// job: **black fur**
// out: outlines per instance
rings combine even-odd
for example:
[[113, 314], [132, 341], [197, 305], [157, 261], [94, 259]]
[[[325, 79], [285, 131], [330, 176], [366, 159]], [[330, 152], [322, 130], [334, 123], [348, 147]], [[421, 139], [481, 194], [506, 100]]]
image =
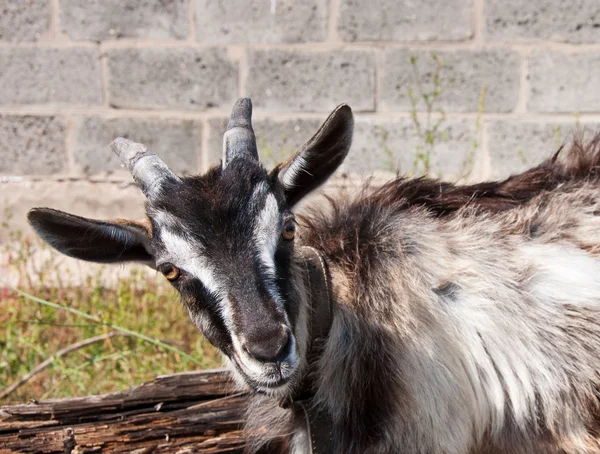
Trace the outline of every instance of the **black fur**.
[[[335, 171], [341, 164], [345, 158], [350, 148], [353, 134], [353, 119], [352, 112], [349, 106], [342, 104], [334, 110], [316, 134], [293, 156], [275, 168], [272, 174], [279, 178], [286, 196], [287, 203], [292, 207], [308, 194], [324, 183]], [[300, 159], [303, 163], [302, 169], [294, 175], [290, 182], [284, 184], [285, 176], [292, 172], [294, 163]]]
[[94, 220], [47, 208], [34, 208], [28, 214], [28, 221], [38, 235], [54, 248], [69, 256], [83, 260], [104, 263], [131, 261], [150, 263], [152, 259], [148, 249], [148, 232], [138, 225], [126, 221], [112, 222]]

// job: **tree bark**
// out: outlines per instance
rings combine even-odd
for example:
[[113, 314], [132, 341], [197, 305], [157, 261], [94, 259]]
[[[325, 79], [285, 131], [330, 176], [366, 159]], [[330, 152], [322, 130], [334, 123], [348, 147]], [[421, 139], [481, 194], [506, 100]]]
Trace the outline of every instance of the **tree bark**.
[[[131, 453], [243, 453], [249, 436], [242, 428], [242, 419], [247, 396], [236, 392], [228, 372], [216, 370], [161, 376], [152, 381], [126, 391], [103, 395], [41, 401], [30, 404], [6, 406], [0, 408], [0, 452], [49, 453], [94, 453], [98, 452]], [[262, 452], [271, 454], [285, 451], [283, 439], [276, 439]]]

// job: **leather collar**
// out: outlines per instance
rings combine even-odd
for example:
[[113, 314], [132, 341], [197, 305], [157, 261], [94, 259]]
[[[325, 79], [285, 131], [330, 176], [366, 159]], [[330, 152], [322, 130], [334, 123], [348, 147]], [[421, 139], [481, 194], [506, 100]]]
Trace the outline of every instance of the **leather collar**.
[[301, 249], [301, 255], [303, 256], [306, 269], [306, 287], [310, 296], [310, 308], [309, 331], [310, 341], [307, 353], [307, 359], [310, 365], [319, 359], [330, 331], [333, 319], [333, 312], [330, 285], [330, 277], [327, 263], [323, 254], [314, 248], [309, 246], [303, 246]]
[[317, 362], [321, 355], [331, 328], [333, 319], [333, 313], [329, 271], [324, 255], [314, 248], [309, 246], [302, 246], [300, 252], [305, 268], [305, 284], [308, 291], [310, 304], [309, 333], [310, 339], [307, 354], [307, 370], [299, 388], [294, 394], [281, 401], [280, 405], [285, 408], [291, 408], [303, 417], [310, 441], [310, 454], [323, 454], [332, 452], [332, 421], [328, 414], [320, 409], [314, 402], [314, 384], [317, 371]]

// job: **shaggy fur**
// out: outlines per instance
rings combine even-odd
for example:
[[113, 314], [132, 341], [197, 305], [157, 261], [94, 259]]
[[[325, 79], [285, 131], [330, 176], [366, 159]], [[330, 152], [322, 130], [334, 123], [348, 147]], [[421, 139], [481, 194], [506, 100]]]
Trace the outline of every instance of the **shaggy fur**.
[[[307, 367], [310, 314], [310, 289], [298, 245], [312, 246], [325, 256], [331, 277], [333, 323], [321, 357], [317, 359], [313, 403], [331, 418], [335, 454], [600, 454], [600, 192], [600, 137], [588, 143], [578, 141], [539, 166], [503, 181], [460, 186], [424, 178], [394, 180], [379, 188], [366, 187], [355, 200], [330, 200], [329, 206], [294, 217], [294, 205], [333, 174], [350, 150], [354, 120], [349, 106], [338, 106], [320, 129], [295, 155], [268, 174], [257, 160], [249, 99], [237, 101], [225, 140], [223, 165], [198, 176], [179, 178], [142, 145], [119, 138], [113, 146], [148, 197], [146, 223], [92, 220], [42, 207], [29, 212], [30, 223], [44, 240], [63, 253], [85, 260], [114, 264], [133, 259], [161, 270], [179, 292], [191, 318], [208, 339], [226, 355], [241, 386], [257, 391], [248, 415], [248, 427], [263, 436], [256, 446], [275, 436], [288, 435], [292, 453], [308, 453], [304, 419], [293, 410], [280, 409], [278, 403], [301, 386]], [[287, 236], [296, 218], [301, 222], [296, 239]]]
[[[336, 453], [476, 454], [481, 453], [600, 453], [598, 393], [600, 378], [600, 205], [599, 183], [600, 139], [584, 144], [578, 141], [539, 166], [501, 182], [457, 186], [427, 179], [397, 179], [376, 190], [366, 189], [355, 201], [330, 200], [329, 207], [305, 215], [301, 223], [302, 242], [323, 251], [331, 269], [335, 314], [332, 330], [319, 366], [315, 401], [333, 417]], [[302, 453], [302, 420], [261, 395], [250, 417], [251, 424], [272, 426], [276, 432], [299, 434], [295, 448]]]

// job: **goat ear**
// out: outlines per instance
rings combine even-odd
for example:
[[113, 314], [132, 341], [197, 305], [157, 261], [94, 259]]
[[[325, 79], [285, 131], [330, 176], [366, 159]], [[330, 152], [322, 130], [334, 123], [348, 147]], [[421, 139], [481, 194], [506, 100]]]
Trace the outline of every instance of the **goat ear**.
[[289, 159], [278, 165], [273, 172], [277, 177], [284, 190], [287, 202], [290, 207], [294, 205], [309, 193], [325, 182], [337, 169], [345, 158], [351, 145], [353, 129], [353, 117], [351, 109], [348, 105], [342, 104], [333, 111], [316, 134]]
[[154, 267], [154, 261], [148, 247], [151, 236], [151, 227], [141, 222], [119, 220], [111, 221], [100, 221], [77, 216], [60, 211], [47, 208], [34, 208], [28, 214], [28, 221], [38, 235], [52, 247], [69, 256], [88, 261], [103, 263], [115, 263], [129, 261], [141, 262]]

